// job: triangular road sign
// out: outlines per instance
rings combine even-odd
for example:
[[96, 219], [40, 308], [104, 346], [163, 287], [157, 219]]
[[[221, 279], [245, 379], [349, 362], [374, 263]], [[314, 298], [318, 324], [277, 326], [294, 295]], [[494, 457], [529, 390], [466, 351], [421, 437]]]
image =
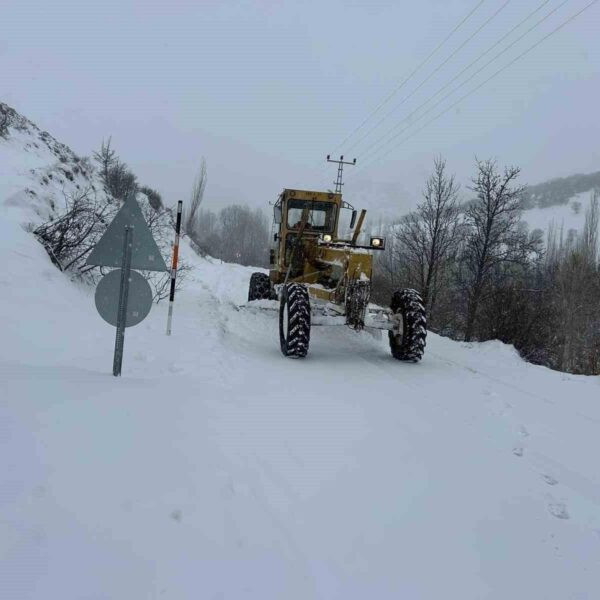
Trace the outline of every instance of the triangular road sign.
[[133, 226], [133, 240], [131, 268], [140, 270], [161, 271], [168, 270], [158, 247], [146, 223], [140, 208], [134, 196], [131, 196], [120, 209], [102, 237], [97, 243], [87, 259], [86, 264], [91, 265], [113, 267], [121, 267], [123, 258], [123, 249], [125, 230], [125, 226]]

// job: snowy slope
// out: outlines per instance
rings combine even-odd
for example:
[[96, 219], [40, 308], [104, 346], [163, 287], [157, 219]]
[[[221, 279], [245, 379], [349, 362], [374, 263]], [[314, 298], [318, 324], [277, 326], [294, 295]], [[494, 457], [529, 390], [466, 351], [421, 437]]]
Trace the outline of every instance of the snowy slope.
[[[562, 228], [565, 237], [570, 230], [582, 232], [585, 220], [585, 214], [590, 202], [592, 191], [575, 194], [566, 204], [555, 205], [543, 208], [536, 207], [525, 210], [522, 215], [522, 220], [528, 224], [529, 230], [540, 229], [547, 233], [553, 226], [558, 233]], [[579, 210], [574, 210], [574, 205], [579, 204]]]
[[245, 305], [250, 269], [197, 258], [184, 245], [184, 253], [195, 268], [193, 278], [177, 300], [173, 337], [165, 337], [166, 305], [155, 306], [146, 322], [127, 330], [123, 378], [110, 376], [114, 331], [95, 312], [91, 290], [76, 287], [51, 265], [40, 245], [19, 227], [19, 212], [3, 206], [0, 221], [3, 342], [0, 349], [3, 390], [0, 405], [0, 488], [0, 599], [163, 598], [358, 599], [371, 598], [597, 598], [600, 587], [599, 379], [560, 374], [522, 362], [511, 348], [497, 343], [464, 345], [429, 334], [426, 358], [418, 366], [393, 361], [384, 341], [343, 329], [314, 329], [309, 358], [297, 362], [280, 356], [275, 312]]
[[0, 137], [0, 204], [21, 208], [23, 212], [22, 218], [34, 223], [44, 221], [60, 212], [65, 203], [65, 198], [86, 190], [103, 195], [102, 185], [88, 161], [79, 157], [67, 146], [59, 142], [48, 132], [40, 130], [35, 124], [3, 103], [2, 109], [10, 111], [13, 121], [6, 139]]

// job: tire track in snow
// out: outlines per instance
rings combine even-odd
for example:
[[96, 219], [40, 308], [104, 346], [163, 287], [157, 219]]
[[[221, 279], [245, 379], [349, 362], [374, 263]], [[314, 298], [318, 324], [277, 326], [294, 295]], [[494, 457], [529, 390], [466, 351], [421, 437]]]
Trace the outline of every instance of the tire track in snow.
[[[487, 415], [478, 414], [473, 421], [461, 420], [461, 426], [469, 429], [474, 435], [501, 452], [511, 451], [525, 462], [519, 462], [532, 472], [540, 485], [550, 486], [550, 481], [555, 481], [553, 489], [557, 490], [563, 483], [574, 492], [598, 505], [599, 491], [594, 483], [584, 478], [578, 478], [576, 473], [555, 460], [550, 467], [550, 458], [539, 452], [534, 454], [527, 450], [531, 441], [528, 428], [518, 419], [512, 404], [504, 400], [502, 406], [498, 405], [497, 394], [492, 392], [487, 402]], [[414, 380], [414, 375], [419, 369], [419, 365], [401, 365], [388, 359], [381, 342], [362, 338], [354, 332], [322, 327], [313, 341], [313, 349], [301, 371], [306, 375], [306, 368], [311, 371], [311, 362], [326, 360], [324, 345], [331, 343], [330, 359], [338, 366], [342, 356], [350, 362], [353, 356], [392, 379], [403, 388], [411, 390], [406, 395], [410, 397], [418, 397], [421, 411], [428, 404], [427, 411], [435, 423], [440, 417], [440, 411], [448, 415], [448, 407], [428, 393]], [[229, 312], [230, 316], [235, 315], [233, 322], [227, 316], [224, 327], [232, 337], [239, 340], [257, 363], [261, 362], [256, 353], [256, 338], [260, 333], [261, 343], [264, 339], [265, 327], [273, 328], [272, 340], [276, 343], [277, 311], [252, 311], [248, 306], [240, 307], [233, 302], [225, 303], [218, 301], [221, 312]], [[510, 394], [532, 398], [548, 407], [554, 412], [561, 412], [561, 406], [543, 395], [524, 389], [519, 386], [441, 355], [428, 349], [422, 365], [434, 358], [438, 366], [445, 365], [452, 368], [456, 373], [466, 370], [477, 378], [508, 390]], [[565, 502], [540, 489], [540, 498], [547, 510], [553, 517], [564, 520], [571, 516]], [[492, 418], [507, 424], [501, 427], [513, 429], [513, 444], [507, 444], [493, 429], [482, 436], [479, 426], [483, 420]], [[290, 491], [289, 485], [278, 475], [274, 478], [271, 465], [257, 464], [256, 468], [263, 476], [289, 497]], [[590, 423], [600, 423], [597, 419], [578, 411], [576, 415]], [[270, 352], [264, 362], [274, 357]], [[269, 363], [268, 367], [273, 369], [273, 364]], [[286, 365], [284, 370], [292, 370]], [[255, 454], [254, 460], [260, 462]]]

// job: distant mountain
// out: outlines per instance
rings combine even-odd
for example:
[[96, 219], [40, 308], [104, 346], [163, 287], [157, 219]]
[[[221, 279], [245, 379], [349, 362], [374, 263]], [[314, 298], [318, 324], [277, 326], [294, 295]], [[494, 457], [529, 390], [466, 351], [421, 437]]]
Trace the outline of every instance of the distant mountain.
[[528, 186], [524, 197], [524, 209], [541, 208], [567, 204], [571, 198], [578, 194], [591, 191], [596, 188], [600, 190], [600, 171], [589, 174], [576, 174], [566, 177], [553, 179], [534, 185]]
[[600, 190], [600, 172], [588, 174], [575, 174], [567, 177], [554, 179], [527, 187], [524, 196], [522, 220], [528, 224], [530, 229], [539, 229], [548, 232], [552, 227], [567, 234], [569, 231], [580, 232], [584, 226], [586, 210], [595, 189]]

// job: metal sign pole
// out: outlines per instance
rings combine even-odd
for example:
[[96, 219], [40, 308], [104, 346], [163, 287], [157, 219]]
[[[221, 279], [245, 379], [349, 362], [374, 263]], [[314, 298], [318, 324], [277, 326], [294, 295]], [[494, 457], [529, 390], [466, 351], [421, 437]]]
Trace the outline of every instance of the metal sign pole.
[[174, 303], [178, 258], [180, 233], [182, 214], [182, 201], [178, 201], [176, 224], [176, 231], [172, 262], [171, 271], [170, 293], [168, 314], [166, 335], [171, 335], [171, 328]]
[[124, 344], [124, 339], [126, 323], [129, 286], [133, 241], [133, 226], [126, 226], [125, 229], [121, 276], [119, 295], [119, 300], [117, 322], [113, 368], [113, 376], [120, 376], [121, 374]]

